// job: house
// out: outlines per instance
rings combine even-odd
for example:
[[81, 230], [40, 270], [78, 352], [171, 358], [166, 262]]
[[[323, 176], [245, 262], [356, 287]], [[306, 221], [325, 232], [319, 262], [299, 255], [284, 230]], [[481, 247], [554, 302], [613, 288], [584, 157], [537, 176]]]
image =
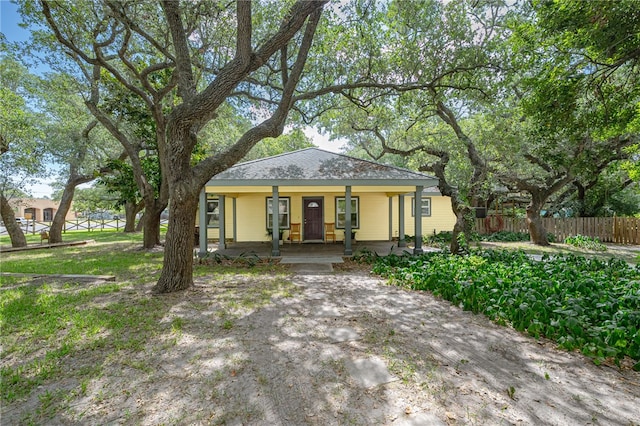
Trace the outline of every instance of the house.
[[[16, 217], [24, 217], [29, 220], [34, 220], [38, 222], [51, 222], [58, 210], [59, 202], [50, 199], [36, 198], [23, 198], [21, 199], [13, 199], [9, 200], [9, 204], [12, 208]], [[66, 216], [66, 220], [71, 220], [76, 218], [72, 208], [70, 208]]]
[[[299, 229], [299, 240], [304, 243], [326, 243], [329, 237], [328, 230], [333, 230], [337, 241], [344, 243], [344, 254], [352, 254], [352, 243], [354, 236], [359, 241], [388, 241], [396, 239], [403, 245], [405, 235], [417, 235], [415, 252], [421, 252], [422, 235], [452, 229], [455, 222], [448, 197], [444, 197], [437, 191], [435, 178], [425, 174], [330, 152], [315, 148], [308, 148], [284, 154], [238, 164], [212, 178], [201, 193], [198, 217], [199, 231], [200, 250], [203, 256], [209, 239], [219, 240], [224, 248], [229, 240], [236, 242], [272, 241], [272, 255], [279, 256], [279, 235], [286, 239]], [[278, 206], [278, 215], [273, 215], [273, 205]], [[420, 212], [421, 220], [414, 220], [416, 211]]]

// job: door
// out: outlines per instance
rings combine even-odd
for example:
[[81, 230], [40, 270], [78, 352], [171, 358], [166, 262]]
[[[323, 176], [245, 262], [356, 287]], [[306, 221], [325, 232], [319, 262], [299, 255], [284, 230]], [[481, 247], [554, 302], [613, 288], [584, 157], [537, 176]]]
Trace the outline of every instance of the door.
[[303, 240], [322, 240], [324, 236], [323, 231], [324, 226], [323, 221], [323, 198], [303, 198], [303, 217], [304, 221], [303, 232]]

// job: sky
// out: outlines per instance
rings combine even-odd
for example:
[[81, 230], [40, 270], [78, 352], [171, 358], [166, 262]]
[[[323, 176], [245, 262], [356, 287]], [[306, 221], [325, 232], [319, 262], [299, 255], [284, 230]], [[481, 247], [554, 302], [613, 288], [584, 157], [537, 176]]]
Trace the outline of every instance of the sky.
[[[6, 38], [8, 42], [25, 41], [29, 39], [30, 32], [18, 26], [21, 21], [17, 5], [7, 0], [0, 0], [0, 31]], [[328, 136], [320, 134], [315, 128], [308, 127], [304, 132], [319, 148], [336, 153], [340, 152], [343, 142], [339, 141], [330, 141]], [[37, 198], [44, 197], [52, 197], [53, 188], [45, 180], [31, 186], [29, 190], [33, 196]]]

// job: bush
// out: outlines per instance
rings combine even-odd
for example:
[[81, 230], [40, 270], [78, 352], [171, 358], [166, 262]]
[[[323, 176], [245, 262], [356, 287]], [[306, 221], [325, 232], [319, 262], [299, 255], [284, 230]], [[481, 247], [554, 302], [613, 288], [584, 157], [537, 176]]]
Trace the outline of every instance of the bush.
[[486, 235], [482, 235], [481, 238], [484, 241], [491, 241], [512, 242], [529, 241], [530, 239], [529, 233], [525, 232], [500, 231], [490, 234]]
[[[500, 231], [495, 233], [481, 235], [481, 240], [491, 242], [523, 242], [530, 241], [530, 234], [527, 232]], [[547, 236], [547, 240], [551, 243], [555, 242], [556, 238], [554, 234], [548, 232]]]
[[564, 243], [580, 248], [596, 251], [606, 251], [607, 247], [603, 244], [600, 241], [597, 237], [589, 237], [581, 235], [575, 235], [577, 236], [567, 237], [564, 241]]

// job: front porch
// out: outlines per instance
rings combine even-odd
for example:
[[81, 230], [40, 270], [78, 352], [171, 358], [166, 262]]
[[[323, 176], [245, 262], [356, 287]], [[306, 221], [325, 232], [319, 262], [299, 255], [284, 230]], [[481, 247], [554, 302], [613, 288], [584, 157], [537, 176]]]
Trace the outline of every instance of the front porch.
[[[350, 257], [369, 250], [376, 253], [381, 256], [392, 254], [400, 255], [404, 253], [414, 253], [414, 247], [412, 243], [408, 243], [406, 247], [398, 247], [398, 241], [361, 241], [363, 242], [352, 242], [353, 255], [349, 256], [344, 254], [344, 246], [341, 242], [324, 244], [320, 243], [305, 243], [301, 244], [284, 242], [280, 247], [280, 252], [279, 256], [272, 256], [272, 242], [227, 242], [226, 248], [219, 248], [219, 243], [208, 243], [207, 250], [209, 252], [231, 257], [237, 257], [248, 254], [254, 254], [262, 258], [303, 257], [307, 257], [310, 259], [322, 257]], [[437, 250], [432, 247], [424, 246], [422, 248], [424, 252]]]
[[[288, 251], [330, 252], [347, 256], [367, 248], [380, 254], [388, 254], [395, 246], [399, 253], [410, 249], [416, 254], [421, 253], [423, 221], [432, 222], [429, 233], [441, 227], [431, 217], [432, 205], [430, 196], [425, 197], [424, 190], [436, 184], [436, 179], [425, 174], [324, 151], [316, 148], [307, 149], [238, 164], [213, 177], [201, 192], [198, 215], [200, 256], [206, 255], [205, 247], [210, 240], [233, 241], [227, 248], [234, 253], [250, 250], [271, 257], [286, 256]], [[297, 239], [308, 243], [296, 248], [278, 245], [279, 239], [291, 237], [292, 233]], [[412, 234], [417, 241], [414, 248], [404, 247], [404, 237]], [[338, 240], [344, 244], [310, 244]], [[393, 240], [403, 241], [394, 244]]]

